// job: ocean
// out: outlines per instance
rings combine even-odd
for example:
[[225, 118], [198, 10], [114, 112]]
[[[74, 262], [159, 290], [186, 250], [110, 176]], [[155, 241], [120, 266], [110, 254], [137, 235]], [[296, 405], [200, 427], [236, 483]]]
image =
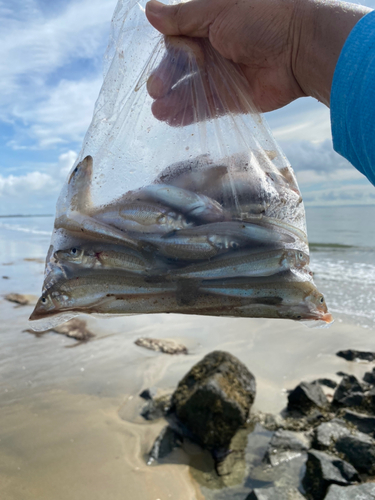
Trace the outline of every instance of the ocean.
[[[375, 296], [373, 292], [375, 283], [375, 206], [342, 206], [338, 207], [306, 207], [308, 236], [310, 244], [311, 260], [310, 266], [314, 274], [314, 279], [319, 290], [324, 294], [329, 308], [336, 320], [348, 322], [367, 328], [375, 329]], [[26, 293], [39, 295], [42, 285], [43, 262], [48, 249], [54, 220], [52, 216], [28, 217], [14, 216], [16, 217], [0, 217], [0, 276], [10, 278], [0, 279], [0, 295], [11, 292]]]

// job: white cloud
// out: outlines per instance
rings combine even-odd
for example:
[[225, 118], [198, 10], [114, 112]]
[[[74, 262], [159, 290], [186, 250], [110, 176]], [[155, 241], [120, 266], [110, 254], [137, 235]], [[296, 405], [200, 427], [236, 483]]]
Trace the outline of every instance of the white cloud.
[[67, 176], [77, 157], [77, 153], [71, 150], [60, 155], [56, 164], [49, 166], [48, 173], [39, 170], [46, 170], [46, 165], [41, 165], [40, 169], [20, 176], [11, 175], [5, 176], [0, 175], [0, 215], [19, 213], [28, 213], [53, 212], [58, 195]]
[[[102, 79], [102, 61], [109, 32], [111, 18], [116, 0], [74, 0], [64, 5], [58, 10], [54, 9], [47, 14], [43, 11], [36, 0], [12, 1], [11, 5], [0, 0], [0, 22], [2, 26], [0, 60], [0, 121], [14, 124], [19, 135], [16, 139], [12, 138], [8, 143], [14, 148], [22, 148], [29, 137], [34, 141], [34, 146], [45, 148], [71, 141], [80, 141], [89, 124]], [[64, 81], [58, 74], [64, 66]], [[83, 66], [89, 60], [89, 69]]]

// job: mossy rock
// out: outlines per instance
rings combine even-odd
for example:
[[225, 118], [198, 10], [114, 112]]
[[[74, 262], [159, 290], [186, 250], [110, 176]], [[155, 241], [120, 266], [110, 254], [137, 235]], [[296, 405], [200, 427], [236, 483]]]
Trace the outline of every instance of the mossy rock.
[[167, 414], [167, 419], [177, 425], [182, 433], [206, 449], [215, 450], [228, 447], [231, 439], [240, 426], [245, 424], [255, 397], [256, 390], [255, 379], [245, 365], [232, 355], [226, 352], [214, 351], [206, 356], [190, 370], [180, 382], [172, 397], [170, 409]]

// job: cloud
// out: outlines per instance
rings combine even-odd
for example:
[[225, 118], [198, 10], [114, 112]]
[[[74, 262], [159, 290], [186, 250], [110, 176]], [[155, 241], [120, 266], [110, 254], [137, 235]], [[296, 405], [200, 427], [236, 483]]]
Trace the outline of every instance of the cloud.
[[2, 49], [0, 53], [0, 120], [15, 125], [15, 136], [7, 142], [11, 147], [20, 148], [25, 145], [44, 148], [71, 141], [80, 142], [90, 121], [94, 104], [100, 88], [103, 56], [107, 41], [112, 13], [115, 6], [115, 0], [79, 0], [71, 1], [47, 12], [43, 11], [41, 4], [35, 0], [5, 2], [0, 0], [0, 22], [2, 26]]
[[283, 150], [295, 171], [312, 170], [323, 172], [330, 172], [342, 169], [352, 169], [354, 168], [348, 161], [333, 150], [331, 138], [326, 140], [321, 142], [315, 143], [306, 140], [300, 141], [280, 141], [280, 144]]
[[56, 164], [48, 167], [48, 173], [41, 171], [46, 169], [46, 165], [41, 165], [40, 169], [26, 174], [17, 176], [13, 175], [4, 176], [0, 175], [0, 215], [20, 213], [29, 213], [54, 212], [54, 209], [58, 195], [67, 176], [77, 157], [77, 153], [71, 150], [60, 155]]

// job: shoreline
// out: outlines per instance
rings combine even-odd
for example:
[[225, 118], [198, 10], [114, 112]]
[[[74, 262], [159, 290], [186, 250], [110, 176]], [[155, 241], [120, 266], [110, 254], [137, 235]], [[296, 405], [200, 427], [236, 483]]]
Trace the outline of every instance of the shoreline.
[[[339, 381], [335, 373], [340, 370], [361, 377], [373, 364], [366, 362], [349, 362], [334, 355], [340, 349], [373, 350], [373, 331], [336, 321], [329, 329], [310, 329], [290, 320], [235, 319], [176, 315], [150, 315], [95, 319], [84, 317], [96, 337], [85, 344], [78, 344], [72, 339], [50, 332], [39, 338], [23, 331], [28, 328], [27, 319], [33, 306], [18, 307], [2, 299], [0, 304], [2, 351], [0, 362], [0, 374], [3, 381], [0, 386], [0, 424], [2, 431], [0, 454], [1, 473], [0, 490], [8, 500], [29, 499], [80, 500], [84, 498], [116, 500], [126, 498], [134, 500], [150, 500], [174, 498], [181, 500], [200, 500], [200, 487], [192, 478], [192, 473], [181, 450], [172, 457], [175, 462], [150, 467], [146, 465], [145, 456], [165, 422], [160, 420], [148, 424], [139, 415], [141, 400], [138, 396], [143, 389], [153, 386], [163, 390], [173, 390], [186, 371], [209, 352], [216, 350], [228, 351], [240, 359], [257, 378], [257, 394], [252, 412], [279, 413], [286, 405], [288, 389], [292, 389], [303, 380], [310, 381], [324, 376]], [[187, 346], [190, 354], [173, 356], [144, 349], [133, 344], [138, 337], [172, 339]]]

